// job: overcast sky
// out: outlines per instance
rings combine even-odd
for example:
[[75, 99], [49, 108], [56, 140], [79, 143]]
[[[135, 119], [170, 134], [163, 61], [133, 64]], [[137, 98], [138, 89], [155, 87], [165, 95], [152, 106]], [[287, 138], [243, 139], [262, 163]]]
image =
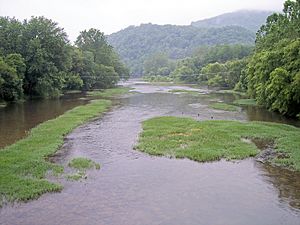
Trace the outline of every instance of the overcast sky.
[[249, 9], [272, 10], [281, 11], [283, 6], [284, 0], [194, 0], [0, 0], [0, 15], [14, 17], [21, 19], [30, 18], [32, 15], [37, 16], [44, 16], [58, 22], [60, 27], [64, 27], [71, 40], [75, 40], [81, 30], [88, 29], [92, 27], [99, 29], [106, 34], [109, 34], [125, 28], [131, 25], [138, 25], [142, 23], [168, 24], [187, 25], [194, 21], [218, 15], [223, 13], [230, 12], [242, 9]]

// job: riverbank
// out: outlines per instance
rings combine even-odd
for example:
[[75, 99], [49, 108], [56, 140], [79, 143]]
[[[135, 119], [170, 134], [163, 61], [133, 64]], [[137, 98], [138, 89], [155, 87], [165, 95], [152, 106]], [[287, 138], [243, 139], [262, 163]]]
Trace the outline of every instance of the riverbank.
[[[47, 158], [55, 153], [63, 143], [64, 136], [80, 125], [95, 117], [100, 115], [109, 109], [112, 103], [111, 100], [101, 100], [92, 100], [89, 104], [76, 107], [66, 112], [62, 115], [54, 119], [44, 122], [32, 129], [27, 137], [5, 148], [0, 151], [0, 205], [6, 202], [19, 201], [26, 201], [31, 199], [38, 198], [42, 193], [60, 191], [63, 187], [59, 184], [53, 183], [45, 179], [47, 173], [54, 175], [59, 174], [63, 172], [63, 167], [49, 162]], [[124, 93], [124, 89], [112, 89], [102, 92], [106, 97], [112, 97], [120, 93]]]
[[219, 160], [223, 158], [228, 160], [237, 159], [243, 159], [255, 156], [261, 151], [251, 140], [261, 140], [265, 142], [272, 143], [274, 149], [275, 155], [270, 162], [277, 165], [293, 170], [300, 171], [300, 138], [300, 129], [295, 127], [283, 124], [260, 122], [217, 121], [204, 121], [200, 122], [189, 118], [169, 117], [160, 117], [147, 120], [143, 124], [143, 131], [140, 137], [139, 142], [136, 148], [141, 151], [152, 155], [173, 157], [180, 158], [186, 158], [197, 161], [203, 162]]

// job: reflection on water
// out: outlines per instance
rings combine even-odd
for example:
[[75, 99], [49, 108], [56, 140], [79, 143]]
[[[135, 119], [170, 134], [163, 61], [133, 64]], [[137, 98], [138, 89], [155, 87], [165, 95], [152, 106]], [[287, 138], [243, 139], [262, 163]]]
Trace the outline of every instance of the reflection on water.
[[34, 127], [38, 124], [47, 120], [54, 118], [68, 110], [76, 106], [86, 103], [88, 101], [80, 99], [81, 94], [69, 94], [59, 99], [37, 100], [31, 100], [24, 102], [14, 104], [10, 104], [6, 107], [0, 109], [0, 148], [13, 143], [17, 140], [23, 138], [30, 129]]
[[294, 173], [258, 163], [251, 159], [235, 162], [224, 161], [209, 163], [199, 163], [188, 160], [179, 160], [149, 156], [133, 150], [134, 145], [141, 130], [141, 122], [149, 118], [168, 115], [192, 117], [199, 120], [216, 119], [228, 119], [247, 120], [247, 112], [226, 112], [210, 109], [207, 105], [211, 99], [185, 95], [167, 94], [168, 87], [159, 87], [143, 85], [133, 86], [138, 88], [141, 93], [132, 95], [122, 99], [120, 105], [101, 119], [96, 120], [78, 128], [67, 136], [67, 140], [61, 151], [68, 153], [59, 155], [57, 161], [66, 166], [71, 158], [80, 156], [90, 158], [101, 164], [101, 170], [89, 171], [87, 180], [80, 182], [63, 181], [64, 189], [61, 193], [43, 195], [39, 200], [12, 206], [6, 206], [0, 210], [0, 224], [31, 224], [95, 224], [99, 225], [140, 224], [204, 225], [208, 224], [221, 225], [264, 225], [268, 224], [277, 225], [284, 224], [299, 225], [300, 217], [299, 174]]
[[300, 213], [300, 173], [298, 172], [291, 172], [291, 171], [275, 167], [257, 162], [256, 166], [260, 169], [265, 181], [266, 181], [272, 185], [276, 188], [278, 192], [278, 196], [279, 200], [283, 202], [287, 202], [291, 208], [296, 210]]
[[[252, 106], [242, 106], [242, 107], [245, 112], [247, 116], [247, 120], [252, 121], [260, 121], [273, 122], [289, 124], [295, 126], [300, 127], [300, 121], [296, 119], [290, 118], [283, 116], [278, 113], [274, 112], [271, 112], [266, 109], [262, 107]], [[228, 93], [222, 94], [213, 93], [212, 96], [215, 96], [223, 101], [227, 103], [231, 103], [236, 100], [241, 98], [241, 96], [236, 94], [232, 94]]]

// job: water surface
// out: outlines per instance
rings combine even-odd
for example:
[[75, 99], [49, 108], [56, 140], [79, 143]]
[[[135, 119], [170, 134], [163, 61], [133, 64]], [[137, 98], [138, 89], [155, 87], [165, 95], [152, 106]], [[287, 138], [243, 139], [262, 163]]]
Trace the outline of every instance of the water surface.
[[[169, 159], [162, 157], [152, 157], [133, 150], [141, 129], [141, 122], [149, 118], [168, 115], [193, 117], [198, 120], [219, 119], [241, 120], [245, 121], [249, 119], [246, 109], [236, 112], [227, 112], [210, 109], [207, 105], [213, 98], [167, 93], [171, 89], [179, 88], [129, 84], [140, 93], [126, 96], [120, 100], [120, 104], [102, 118], [91, 122], [74, 130], [67, 138], [56, 161], [66, 166], [71, 158], [81, 156], [90, 158], [101, 164], [101, 170], [89, 171], [87, 179], [80, 182], [72, 182], [62, 179], [58, 179], [65, 187], [61, 193], [43, 195], [39, 200], [3, 207], [0, 211], [0, 224], [68, 224], [131, 225], [136, 224], [151, 225], [155, 224], [202, 225], [212, 224], [217, 225], [278, 225], [282, 224], [295, 225], [300, 225], [300, 173], [295, 173], [259, 163], [252, 159], [233, 162], [223, 161], [208, 163], [199, 163], [188, 160]], [[220, 96], [213, 100], [222, 100]]]

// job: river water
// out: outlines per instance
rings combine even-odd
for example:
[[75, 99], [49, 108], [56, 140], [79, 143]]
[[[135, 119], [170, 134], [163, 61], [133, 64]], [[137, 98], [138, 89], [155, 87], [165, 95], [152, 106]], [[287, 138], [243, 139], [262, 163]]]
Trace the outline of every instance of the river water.
[[[269, 118], [261, 109], [245, 108], [238, 112], [228, 112], [209, 109], [208, 104], [212, 101], [231, 101], [232, 96], [221, 94], [209, 96], [205, 95], [195, 96], [184, 94], [172, 94], [167, 92], [172, 89], [194, 89], [185, 87], [165, 86], [153, 86], [145, 84], [127, 83], [126, 85], [133, 87], [137, 93], [128, 95], [118, 100], [118, 104], [103, 117], [79, 127], [66, 137], [66, 142], [55, 159], [57, 163], [61, 163], [66, 166], [70, 159], [80, 156], [90, 158], [101, 164], [101, 170], [89, 170], [87, 178], [79, 182], [68, 181], [58, 177], [56, 182], [61, 182], [64, 186], [62, 193], [48, 193], [34, 201], [6, 206], [0, 209], [0, 224], [11, 225], [26, 224], [30, 225], [39, 224], [67, 224], [132, 225], [165, 224], [184, 225], [230, 225], [277, 225], [281, 224], [292, 225], [300, 225], [300, 174], [277, 168], [257, 162], [253, 159], [232, 162], [222, 160], [218, 162], [206, 163], [199, 163], [188, 160], [171, 159], [162, 157], [153, 157], [133, 150], [135, 144], [141, 131], [141, 122], [149, 118], [168, 115], [193, 117], [198, 120], [219, 119], [241, 120], [245, 121], [253, 119], [268, 120], [274, 120], [279, 122], [294, 123], [273, 113]], [[208, 90], [198, 90], [203, 94]]]

